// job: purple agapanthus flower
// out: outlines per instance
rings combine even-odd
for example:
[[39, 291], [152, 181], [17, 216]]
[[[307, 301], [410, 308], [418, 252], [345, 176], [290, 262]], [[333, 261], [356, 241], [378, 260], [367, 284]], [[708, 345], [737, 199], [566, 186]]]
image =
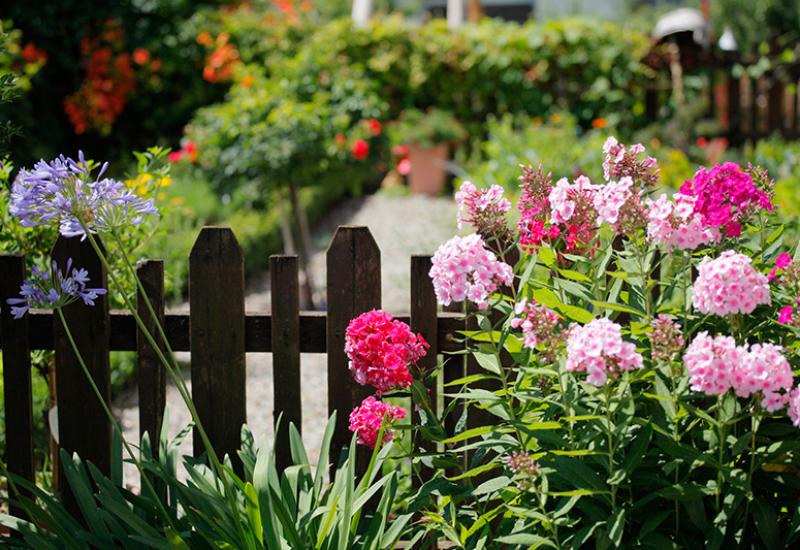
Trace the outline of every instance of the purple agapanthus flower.
[[7, 302], [11, 307], [11, 314], [14, 319], [21, 319], [31, 308], [46, 308], [55, 309], [64, 307], [79, 300], [91, 306], [99, 296], [106, 294], [106, 289], [88, 287], [89, 281], [89, 275], [86, 269], [72, 267], [73, 262], [71, 258], [67, 261], [66, 269], [62, 272], [54, 261], [50, 272], [34, 267], [30, 278], [25, 280], [20, 288], [20, 298], [7, 298]]
[[158, 212], [153, 199], [144, 199], [134, 193], [118, 180], [102, 177], [109, 164], [104, 162], [96, 176], [92, 176], [93, 166], [85, 160], [83, 153], [79, 151], [79, 158], [77, 162], [62, 155], [48, 163], [43, 160], [38, 161], [32, 170], [21, 170], [13, 183], [9, 212], [20, 219], [21, 225], [28, 227], [57, 223], [61, 234], [68, 237], [80, 236], [85, 239], [86, 229], [94, 233], [114, 230], [130, 225], [142, 224], [148, 215], [158, 216]]

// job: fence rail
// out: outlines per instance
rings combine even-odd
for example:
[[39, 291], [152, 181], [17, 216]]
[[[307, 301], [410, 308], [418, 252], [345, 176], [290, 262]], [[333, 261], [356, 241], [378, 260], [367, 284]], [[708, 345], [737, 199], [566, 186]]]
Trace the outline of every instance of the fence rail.
[[[334, 451], [350, 442], [346, 415], [368, 392], [351, 377], [344, 351], [344, 331], [350, 319], [367, 310], [381, 307], [380, 252], [367, 227], [340, 225], [327, 252], [327, 312], [299, 310], [298, 263], [294, 256], [272, 256], [269, 261], [272, 286], [271, 312], [245, 313], [244, 257], [230, 228], [208, 227], [202, 230], [189, 257], [189, 313], [164, 313], [164, 269], [161, 260], [140, 260], [137, 271], [173, 351], [191, 352], [192, 398], [216, 452], [237, 456], [241, 424], [246, 422], [246, 352], [273, 352], [274, 412], [302, 428], [300, 353], [327, 353], [328, 409], [339, 411], [333, 442]], [[55, 350], [59, 445], [69, 452], [76, 452], [108, 474], [111, 462], [111, 427], [77, 362], [57, 314], [49, 311], [33, 311], [20, 320], [12, 320], [6, 299], [18, 295], [25, 271], [25, 259], [20, 256], [0, 256], [0, 340], [2, 344], [5, 397], [7, 463], [9, 470], [33, 481], [31, 378], [30, 353], [34, 350]], [[166, 376], [157, 354], [129, 312], [109, 311], [107, 297], [102, 297], [93, 308], [77, 302], [63, 309], [74, 338], [105, 400], [110, 403], [109, 352], [114, 351], [137, 351], [140, 431], [159, 435], [166, 394]], [[435, 367], [439, 353], [463, 349], [463, 340], [454, 336], [466, 327], [460, 313], [439, 312], [428, 273], [432, 257], [423, 255], [410, 257], [410, 316], [398, 316], [427, 339], [432, 346], [422, 366]], [[93, 286], [105, 285], [106, 275], [89, 242], [59, 237], [52, 256], [62, 270], [69, 256], [76, 266], [88, 269]], [[276, 433], [276, 458], [280, 467], [290, 464], [288, 429]], [[463, 355], [447, 358], [446, 380], [464, 376]], [[137, 309], [152, 334], [156, 327], [140, 293]], [[72, 500], [60, 469], [56, 480], [69, 506]], [[203, 452], [195, 436], [195, 455]]]

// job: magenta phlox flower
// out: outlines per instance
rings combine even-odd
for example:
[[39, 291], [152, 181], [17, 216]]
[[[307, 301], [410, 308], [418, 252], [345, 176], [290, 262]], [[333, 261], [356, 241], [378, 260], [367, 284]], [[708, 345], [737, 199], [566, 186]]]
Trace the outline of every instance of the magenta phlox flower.
[[86, 305], [93, 306], [99, 296], [106, 294], [106, 289], [89, 287], [89, 272], [82, 268], [73, 268], [72, 259], [68, 259], [65, 270], [61, 271], [53, 261], [50, 272], [33, 267], [31, 277], [25, 280], [20, 288], [20, 298], [7, 298], [7, 302], [11, 307], [11, 314], [14, 319], [20, 319], [31, 309], [43, 308], [58, 309], [80, 300]]
[[388, 443], [396, 434], [396, 430], [391, 428], [393, 423], [406, 417], [406, 410], [401, 407], [380, 401], [371, 395], [363, 400], [361, 404], [350, 413], [349, 420], [349, 430], [357, 434], [357, 443], [373, 449], [378, 441], [378, 436], [382, 425], [384, 425], [382, 443]]
[[775, 211], [770, 195], [755, 184], [752, 177], [733, 162], [727, 162], [713, 166], [710, 170], [702, 166], [691, 179], [680, 187], [680, 194], [695, 197], [694, 212], [700, 215], [704, 224], [725, 230], [729, 237], [738, 237], [741, 232], [741, 223], [745, 221], [754, 213], [760, 210]]
[[345, 351], [350, 361], [349, 368], [355, 379], [360, 385], [370, 385], [376, 388], [378, 396], [395, 388], [408, 388], [414, 380], [408, 367], [416, 363], [420, 358], [424, 356], [429, 345], [421, 335], [414, 334], [406, 323], [397, 320], [383, 310], [371, 310], [350, 321], [345, 333]]

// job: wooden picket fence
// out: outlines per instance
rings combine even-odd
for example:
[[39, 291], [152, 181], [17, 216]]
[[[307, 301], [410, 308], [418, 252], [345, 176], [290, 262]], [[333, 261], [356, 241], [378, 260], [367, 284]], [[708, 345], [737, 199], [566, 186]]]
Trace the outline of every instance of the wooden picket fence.
[[[720, 137], [725, 137], [732, 146], [740, 146], [746, 142], [754, 143], [762, 139], [777, 135], [787, 139], [800, 139], [800, 63], [783, 63], [757, 77], [750, 76], [744, 71], [736, 72], [737, 65], [749, 65], [745, 61], [733, 55], [704, 59], [702, 63], [688, 71], [685, 75], [703, 75], [707, 80], [708, 104], [707, 118], [716, 121], [721, 131]], [[671, 86], [667, 73], [662, 69], [658, 76], [645, 90], [645, 108], [647, 118], [654, 123], [658, 120], [661, 107], [669, 102], [671, 95]]]
[[[174, 351], [190, 351], [192, 399], [217, 454], [236, 457], [242, 424], [246, 423], [246, 352], [272, 352], [275, 420], [282, 413], [282, 426], [292, 422], [302, 430], [301, 353], [327, 353], [328, 409], [339, 411], [333, 439], [333, 455], [350, 441], [348, 414], [370, 391], [353, 381], [344, 350], [345, 330], [350, 320], [362, 312], [381, 307], [381, 261], [379, 248], [366, 226], [339, 226], [327, 251], [327, 312], [299, 310], [298, 261], [295, 256], [270, 256], [271, 312], [245, 313], [245, 283], [243, 254], [231, 229], [223, 227], [205, 227], [200, 233], [189, 256], [189, 314], [164, 314], [164, 263], [160, 260], [141, 260], [137, 271]], [[54, 349], [59, 445], [109, 473], [112, 461], [112, 427], [79, 364], [57, 315], [50, 311], [33, 311], [20, 320], [12, 320], [6, 298], [17, 296], [25, 274], [25, 260], [22, 256], [0, 256], [0, 337], [2, 341], [6, 431], [6, 464], [10, 471], [33, 481], [35, 468], [32, 446], [31, 351]], [[106, 401], [110, 403], [109, 351], [137, 351], [140, 429], [158, 439], [166, 400], [166, 375], [163, 367], [129, 312], [110, 312], [106, 295], [91, 308], [76, 302], [63, 310], [78, 347]], [[422, 335], [432, 346], [419, 365], [425, 369], [435, 368], [439, 354], [463, 349], [463, 340], [454, 336], [465, 327], [462, 314], [438, 311], [429, 271], [432, 257], [421, 255], [410, 257], [410, 316], [396, 316]], [[51, 254], [62, 270], [68, 257], [89, 271], [92, 285], [108, 288], [108, 275], [87, 240], [59, 238]], [[480, 368], [460, 354], [446, 359], [445, 383]], [[287, 429], [276, 434], [276, 458], [280, 468], [291, 463]], [[151, 333], [155, 327], [140, 294], [137, 307]], [[63, 471], [59, 470], [56, 482], [69, 506], [71, 501]], [[198, 436], [194, 436], [194, 454], [204, 451]], [[448, 430], [454, 430], [456, 418], [447, 419]], [[364, 449], [359, 457], [361, 468], [366, 464]], [[433, 403], [437, 402], [435, 386], [430, 388]]]

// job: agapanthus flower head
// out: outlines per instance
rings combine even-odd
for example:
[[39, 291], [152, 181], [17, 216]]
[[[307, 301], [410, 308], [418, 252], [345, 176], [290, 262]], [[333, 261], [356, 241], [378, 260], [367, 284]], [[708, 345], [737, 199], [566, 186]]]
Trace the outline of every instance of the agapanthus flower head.
[[457, 222], [460, 230], [464, 221], [474, 226], [479, 233], [485, 236], [491, 235], [503, 240], [510, 238], [510, 232], [504, 215], [511, 209], [512, 204], [504, 195], [504, 189], [498, 185], [493, 185], [487, 189], [478, 189], [471, 181], [464, 181], [459, 190], [454, 194], [458, 207], [458, 213]]
[[388, 443], [397, 432], [391, 428], [393, 423], [406, 417], [406, 411], [401, 407], [380, 401], [371, 395], [363, 400], [361, 404], [350, 413], [349, 420], [349, 428], [351, 432], [357, 433], [357, 443], [373, 449], [378, 441], [378, 437], [382, 424], [384, 428], [382, 443]]
[[656, 160], [652, 157], [639, 158], [645, 151], [645, 147], [640, 144], [635, 144], [628, 147], [618, 142], [615, 137], [609, 136], [604, 144], [603, 149], [605, 154], [603, 163], [604, 175], [605, 180], [619, 180], [625, 177], [629, 177], [639, 186], [650, 188], [655, 186], [658, 182], [659, 170]]
[[654, 362], [671, 362], [680, 352], [683, 348], [685, 344], [681, 325], [666, 315], [660, 314], [650, 324], [652, 331], [650, 335], [651, 349], [651, 356]]
[[440, 246], [434, 255], [432, 261], [432, 267], [429, 274], [433, 282], [438, 302], [446, 306], [454, 302], [469, 300], [482, 309], [488, 307], [488, 297], [502, 285], [510, 285], [513, 281], [513, 270], [511, 266], [497, 259], [496, 255], [486, 247], [480, 235], [474, 234], [463, 237], [456, 236]]
[[53, 260], [50, 272], [33, 267], [31, 277], [25, 280], [21, 286], [19, 298], [8, 298], [7, 302], [11, 306], [11, 314], [14, 319], [20, 319], [31, 309], [44, 308], [55, 309], [62, 308], [79, 300], [91, 306], [99, 296], [106, 294], [106, 289], [89, 287], [89, 274], [84, 268], [73, 268], [72, 259], [68, 259], [65, 270], [61, 271]]
[[694, 212], [699, 214], [704, 225], [718, 228], [725, 231], [728, 237], [738, 237], [741, 233], [742, 224], [754, 213], [760, 210], [774, 211], [770, 194], [756, 185], [751, 175], [732, 162], [725, 162], [708, 169], [701, 167], [692, 178], [681, 186], [680, 195], [694, 197]]
[[515, 305], [515, 315], [510, 322], [511, 326], [522, 331], [524, 340], [524, 346], [533, 350], [539, 345], [542, 350], [540, 354], [546, 362], [553, 362], [558, 349], [563, 340], [563, 332], [561, 328], [561, 318], [554, 312], [545, 306], [534, 301], [523, 299]]
[[752, 265], [752, 260], [745, 255], [729, 250], [714, 259], [704, 258], [698, 266], [698, 276], [692, 288], [692, 304], [701, 312], [707, 314], [712, 313], [720, 316], [738, 313], [750, 314], [758, 305], [772, 303], [767, 277], [755, 270]]
[[569, 372], [587, 372], [587, 382], [596, 386], [601, 386], [606, 383], [609, 377], [616, 377], [620, 372], [640, 369], [643, 365], [643, 358], [636, 350], [635, 345], [622, 339], [621, 326], [605, 318], [593, 320], [584, 326], [574, 325], [570, 328], [567, 343], [567, 354], [566, 367]]
[[395, 388], [408, 388], [414, 380], [408, 366], [416, 364], [419, 359], [424, 356], [429, 345], [421, 335], [414, 334], [406, 323], [397, 320], [383, 310], [371, 310], [350, 321], [345, 333], [345, 351], [350, 361], [349, 368], [355, 379], [361, 385], [372, 385], [377, 391], [378, 396]]
[[103, 177], [108, 165], [103, 163], [96, 177], [92, 175], [94, 165], [86, 160], [81, 152], [77, 161], [61, 156], [48, 163], [42, 160], [36, 163], [32, 170], [21, 169], [13, 184], [9, 212], [20, 219], [20, 224], [26, 227], [57, 224], [61, 234], [68, 237], [79, 236], [85, 237], [86, 231], [95, 232], [110, 231], [130, 225], [142, 224], [147, 216], [158, 216], [153, 199], [145, 199], [132, 192], [123, 182]]

